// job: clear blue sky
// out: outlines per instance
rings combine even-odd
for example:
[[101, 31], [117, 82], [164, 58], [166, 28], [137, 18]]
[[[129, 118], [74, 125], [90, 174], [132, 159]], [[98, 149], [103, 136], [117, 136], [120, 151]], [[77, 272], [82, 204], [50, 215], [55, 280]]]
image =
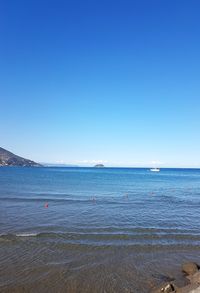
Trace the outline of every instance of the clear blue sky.
[[61, 162], [81, 164], [88, 164], [101, 161], [109, 165], [132, 165], [137, 166], [150, 165], [155, 161], [162, 166], [200, 166], [200, 1], [168, 0], [95, 1], [27, 0], [9, 1], [3, 0], [0, 4], [0, 103], [1, 107], [0, 120], [1, 146], [23, 156], [42, 162]]

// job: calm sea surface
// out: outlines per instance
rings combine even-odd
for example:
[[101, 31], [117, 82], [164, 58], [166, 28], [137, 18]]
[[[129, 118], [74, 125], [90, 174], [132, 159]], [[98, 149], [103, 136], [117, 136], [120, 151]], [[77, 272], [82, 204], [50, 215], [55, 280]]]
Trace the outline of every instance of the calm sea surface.
[[140, 293], [147, 292], [154, 284], [159, 282], [166, 277], [177, 278], [179, 282], [183, 282], [180, 271], [180, 264], [187, 260], [200, 261], [200, 170], [184, 169], [161, 169], [161, 173], [154, 173], [146, 169], [106, 168], [102, 169], [88, 168], [16, 168], [0, 167], [0, 292], [135, 292]]

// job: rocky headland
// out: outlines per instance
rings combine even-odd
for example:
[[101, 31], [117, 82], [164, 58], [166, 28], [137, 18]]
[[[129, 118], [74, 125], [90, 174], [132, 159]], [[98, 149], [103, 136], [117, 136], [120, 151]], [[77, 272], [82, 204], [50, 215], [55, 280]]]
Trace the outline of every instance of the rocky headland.
[[42, 165], [35, 162], [31, 160], [27, 159], [24, 158], [16, 155], [9, 151], [5, 150], [5, 149], [0, 147], [0, 166], [14, 166], [31, 167], [38, 167], [42, 166]]

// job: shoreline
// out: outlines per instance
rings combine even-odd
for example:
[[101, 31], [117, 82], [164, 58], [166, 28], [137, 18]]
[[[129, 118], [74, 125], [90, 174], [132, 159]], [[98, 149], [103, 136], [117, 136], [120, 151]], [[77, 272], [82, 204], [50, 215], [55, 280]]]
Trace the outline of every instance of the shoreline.
[[[136, 253], [136, 258], [134, 259], [130, 251], [124, 251], [124, 249], [113, 251], [113, 249], [98, 251], [95, 256], [94, 250], [81, 252], [76, 249], [72, 251], [67, 250], [64, 254], [59, 255], [59, 250], [53, 251], [48, 263], [46, 263], [46, 259], [49, 255], [48, 250], [53, 248], [52, 246], [46, 247], [44, 252], [44, 246], [39, 255], [30, 257], [30, 249], [27, 250], [25, 245], [21, 242], [22, 246], [14, 261], [8, 259], [6, 267], [2, 266], [2, 270], [7, 276], [7, 283], [0, 285], [0, 293], [14, 293], [45, 292], [52, 293], [56, 292], [63, 293], [67, 292], [74, 293], [97, 293], [101, 292], [116, 293], [200, 293], [200, 275], [199, 266], [194, 263], [189, 263], [189, 270], [187, 274], [183, 269], [184, 265], [188, 266], [189, 257], [186, 258], [186, 254], [183, 254], [183, 258], [177, 263], [176, 259], [167, 254], [164, 258], [163, 252], [160, 259], [150, 258], [141, 258], [142, 254]], [[165, 259], [168, 255], [172, 262], [167, 266]], [[191, 272], [190, 265], [199, 267]], [[24, 252], [29, 254], [28, 259], [24, 260]], [[28, 266], [32, 263], [36, 265]], [[7, 267], [7, 272], [3, 269]], [[34, 245], [32, 240], [30, 244]]]

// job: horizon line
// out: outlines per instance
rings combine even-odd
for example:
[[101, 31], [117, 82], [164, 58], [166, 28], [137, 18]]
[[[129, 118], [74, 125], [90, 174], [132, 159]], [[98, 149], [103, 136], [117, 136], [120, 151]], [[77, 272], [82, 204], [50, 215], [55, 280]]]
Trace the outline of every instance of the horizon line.
[[[48, 167], [73, 168], [95, 168], [95, 165], [86, 165], [68, 164], [50, 163], [38, 162], [44, 166], [42, 167]], [[115, 165], [117, 166], [109, 165], [104, 165], [104, 167], [98, 169], [111, 168], [122, 168], [139, 169], [146, 169], [155, 168], [154, 166], [137, 166]], [[162, 169], [200, 169], [200, 166], [167, 166], [159, 167], [159, 166], [156, 168]]]

